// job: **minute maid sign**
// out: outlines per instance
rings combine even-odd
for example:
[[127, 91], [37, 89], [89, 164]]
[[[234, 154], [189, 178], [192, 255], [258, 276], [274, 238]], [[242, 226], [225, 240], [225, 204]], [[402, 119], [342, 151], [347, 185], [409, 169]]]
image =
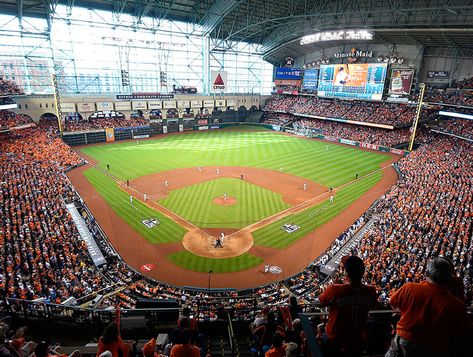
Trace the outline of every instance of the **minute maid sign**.
[[350, 62], [356, 62], [358, 58], [372, 58], [373, 56], [373, 51], [365, 51], [357, 50], [356, 48], [352, 48], [350, 52], [339, 52], [334, 54], [334, 58], [340, 59], [347, 58], [349, 63]]

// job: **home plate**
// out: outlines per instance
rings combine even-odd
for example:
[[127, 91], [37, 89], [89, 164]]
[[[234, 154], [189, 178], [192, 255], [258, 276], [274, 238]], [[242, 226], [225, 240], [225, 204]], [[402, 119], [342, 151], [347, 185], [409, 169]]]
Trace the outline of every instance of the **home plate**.
[[140, 270], [145, 273], [150, 271], [154, 269], [155, 265], [153, 264], [145, 264], [140, 267]]

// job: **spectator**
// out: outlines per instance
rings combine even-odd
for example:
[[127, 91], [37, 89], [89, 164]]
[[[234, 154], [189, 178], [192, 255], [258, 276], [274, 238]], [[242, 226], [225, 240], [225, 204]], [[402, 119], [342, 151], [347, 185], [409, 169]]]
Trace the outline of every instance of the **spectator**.
[[120, 336], [117, 324], [113, 322], [107, 325], [102, 335], [99, 340], [98, 345], [98, 350], [96, 356], [99, 357], [102, 353], [106, 351], [110, 351], [113, 357], [127, 357], [131, 350], [131, 346], [123, 342]]
[[365, 269], [363, 262], [358, 256], [346, 256], [342, 259], [342, 263], [345, 268], [348, 280], [348, 284], [334, 284], [329, 286], [319, 299], [321, 306], [329, 306], [329, 316], [326, 329], [327, 343], [324, 347], [327, 356], [361, 356], [365, 345], [367, 336], [366, 325], [369, 310], [374, 307], [377, 299], [376, 291], [374, 287], [362, 284], [362, 280]]
[[178, 339], [178, 343], [173, 346], [170, 353], [170, 357], [200, 357], [200, 352], [198, 347], [194, 346], [190, 343], [190, 331], [187, 329], [182, 329]]
[[265, 357], [285, 357], [286, 353], [285, 348], [285, 346], [283, 346], [283, 336], [278, 332], [277, 332], [273, 334], [272, 339], [272, 345], [270, 349], [265, 353]]
[[427, 279], [420, 283], [407, 283], [395, 292], [390, 300], [391, 307], [401, 309], [401, 318], [397, 325], [396, 334], [391, 347], [385, 356], [396, 356], [400, 354], [405, 357], [420, 357], [449, 356], [449, 348], [455, 346], [456, 351], [460, 346], [464, 352], [460, 355], [470, 355], [473, 350], [473, 326], [467, 315], [465, 306], [460, 300], [449, 293], [447, 286], [452, 277], [452, 270], [449, 262], [439, 257], [429, 261], [426, 272]]

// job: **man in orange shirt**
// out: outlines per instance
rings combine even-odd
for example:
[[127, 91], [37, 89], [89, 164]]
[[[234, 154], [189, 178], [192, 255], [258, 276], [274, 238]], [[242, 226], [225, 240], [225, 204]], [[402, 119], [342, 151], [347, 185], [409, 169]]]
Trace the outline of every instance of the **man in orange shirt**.
[[[401, 310], [401, 318], [397, 325], [396, 335], [386, 356], [420, 357], [467, 356], [472, 356], [473, 324], [467, 315], [464, 303], [450, 293], [447, 288], [452, 276], [452, 270], [448, 261], [440, 256], [431, 260], [428, 264], [426, 271], [427, 280], [420, 283], [407, 283], [395, 292], [390, 299], [391, 306]], [[451, 348], [455, 348], [455, 352], [451, 352]]]
[[375, 287], [362, 284], [362, 279], [365, 269], [363, 261], [358, 256], [346, 256], [342, 258], [342, 263], [347, 273], [348, 283], [344, 284], [334, 284], [328, 287], [321, 295], [319, 299], [321, 306], [329, 306], [329, 316], [326, 328], [327, 345], [324, 348], [324, 356], [361, 356], [366, 342], [366, 323], [369, 310], [375, 306], [377, 300], [377, 296]]
[[173, 346], [170, 353], [170, 357], [200, 357], [200, 351], [198, 347], [192, 345], [190, 341], [191, 336], [189, 329], [185, 328], [181, 330], [181, 332], [179, 336], [178, 343]]

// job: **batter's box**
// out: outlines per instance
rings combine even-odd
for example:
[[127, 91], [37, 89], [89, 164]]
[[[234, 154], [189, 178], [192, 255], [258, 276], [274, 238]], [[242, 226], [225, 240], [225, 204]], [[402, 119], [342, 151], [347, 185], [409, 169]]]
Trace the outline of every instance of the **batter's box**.
[[149, 218], [141, 221], [146, 227], [150, 229], [155, 227], [156, 226], [160, 224], [160, 221], [156, 218]]

